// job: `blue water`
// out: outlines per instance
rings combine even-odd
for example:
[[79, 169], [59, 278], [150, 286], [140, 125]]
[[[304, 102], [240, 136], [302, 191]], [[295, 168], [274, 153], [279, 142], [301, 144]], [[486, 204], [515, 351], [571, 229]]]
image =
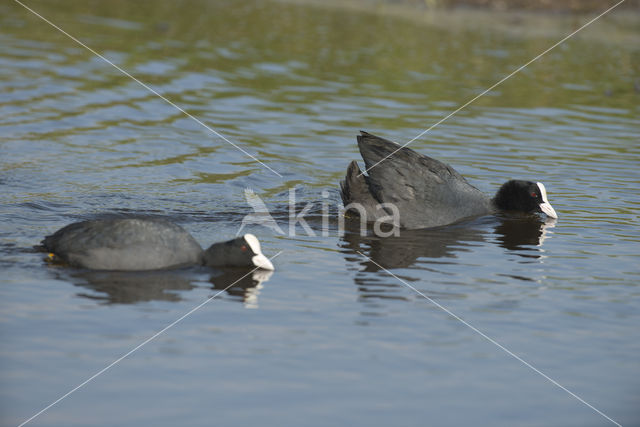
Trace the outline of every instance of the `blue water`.
[[[379, 13], [266, 2], [110, 2], [33, 2], [28, 5], [149, 85], [279, 173], [279, 177], [13, 2], [1, 6], [0, 23], [0, 337], [0, 425], [19, 425], [199, 305], [206, 304], [32, 420], [29, 425], [56, 426], [143, 425], [312, 425], [532, 425], [591, 426], [640, 424], [639, 241], [640, 175], [638, 25], [607, 32], [627, 11], [603, 19], [411, 144], [412, 148], [451, 164], [476, 187], [490, 194], [509, 177], [543, 181], [560, 219], [489, 216], [448, 227], [402, 233], [400, 237], [360, 236], [356, 229], [338, 230], [338, 184], [350, 160], [359, 158], [354, 136], [362, 129], [401, 142], [407, 141], [576, 28], [562, 17], [545, 17], [555, 30], [544, 36], [507, 21], [508, 32], [489, 24], [467, 28], [467, 14], [443, 23]], [[268, 277], [248, 277], [224, 292], [238, 277], [204, 269], [121, 277], [47, 265], [31, 247], [63, 225], [108, 213], [158, 215], [180, 223], [204, 245], [235, 236], [250, 209], [243, 194], [248, 187], [265, 201], [285, 235], [256, 224], [245, 228], [260, 238], [266, 256], [275, 256], [276, 271]], [[290, 234], [288, 204], [294, 188], [298, 211], [309, 203], [308, 230], [299, 225]], [[323, 235], [323, 202], [331, 214]]]

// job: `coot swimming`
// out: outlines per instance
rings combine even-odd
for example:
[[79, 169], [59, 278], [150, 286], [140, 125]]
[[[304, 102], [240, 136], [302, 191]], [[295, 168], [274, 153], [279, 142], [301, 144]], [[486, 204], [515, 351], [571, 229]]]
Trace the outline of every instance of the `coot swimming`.
[[77, 267], [99, 270], [152, 270], [194, 265], [202, 265], [214, 267], [257, 267], [268, 270], [274, 270], [273, 265], [267, 257], [262, 254], [259, 241], [254, 235], [250, 234], [225, 242], [215, 243], [205, 251], [190, 234], [181, 227], [164, 219], [133, 217], [90, 220], [74, 223], [66, 226], [44, 239], [38, 249], [49, 252], [51, 260]]
[[557, 214], [548, 201], [545, 186], [539, 182], [511, 180], [502, 185], [494, 197], [489, 197], [471, 185], [451, 166], [385, 139], [363, 132], [357, 138], [360, 152], [364, 160], [368, 176], [361, 173], [356, 161], [350, 163], [344, 180], [340, 182], [342, 199], [346, 210], [366, 217], [367, 222], [374, 222], [393, 215], [396, 225], [410, 229], [433, 227], [450, 224], [466, 218], [484, 215], [500, 211], [541, 212], [552, 218], [557, 218]]

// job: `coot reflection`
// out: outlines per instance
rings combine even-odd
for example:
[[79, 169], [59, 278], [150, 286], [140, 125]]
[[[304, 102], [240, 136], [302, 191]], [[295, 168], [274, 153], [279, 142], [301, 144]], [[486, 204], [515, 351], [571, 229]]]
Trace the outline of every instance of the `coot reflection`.
[[76, 270], [61, 269], [59, 274], [65, 276], [60, 279], [73, 282], [76, 286], [86, 289], [77, 295], [106, 304], [132, 304], [153, 301], [171, 301], [175, 302], [183, 300], [183, 293], [206, 285], [199, 285], [198, 282], [210, 282], [213, 290], [221, 290], [226, 289], [226, 294], [252, 307], [257, 306], [257, 291], [262, 288], [262, 284], [270, 278], [272, 271], [237, 268], [212, 271], [208, 269], [201, 269], [185, 269], [142, 271], [110, 271]]
[[[555, 220], [547, 218], [543, 220], [537, 216], [504, 214], [495, 216], [489, 216], [444, 227], [414, 230], [402, 230], [399, 236], [379, 237], [371, 234], [361, 235], [359, 221], [355, 220], [345, 222], [345, 232], [341, 245], [345, 254], [355, 255], [359, 263], [365, 265], [365, 271], [379, 271], [381, 266], [388, 269], [410, 267], [420, 258], [453, 258], [470, 247], [490, 240], [493, 233], [500, 247], [514, 251], [528, 250], [527, 257], [542, 257], [541, 246], [548, 229], [554, 226]], [[362, 258], [354, 251], [359, 251], [371, 258], [375, 263]]]
[[[436, 264], [457, 263], [456, 258], [464, 258], [464, 251], [469, 251], [472, 246], [497, 244], [522, 258], [524, 264], [543, 256], [541, 245], [549, 228], [554, 226], [555, 220], [547, 219], [542, 221], [538, 216], [505, 214], [485, 217], [445, 227], [415, 230], [401, 230], [400, 236], [380, 237], [370, 234], [363, 237], [360, 233], [360, 225], [358, 220], [347, 222], [341, 244], [343, 254], [351, 266], [357, 270], [354, 281], [359, 293], [359, 297], [367, 307], [366, 312], [368, 316], [384, 313], [376, 300], [413, 300], [413, 296], [408, 293], [406, 287], [395, 278], [385, 274], [371, 274], [383, 269], [411, 268], [420, 258], [432, 261], [419, 264], [412, 269], [393, 273], [408, 283], [419, 281], [420, 275], [413, 275], [411, 271], [430, 270], [439, 270]], [[431, 290], [428, 295], [439, 299], [460, 298], [458, 286], [436, 292]], [[366, 260], [360, 253], [370, 258]]]

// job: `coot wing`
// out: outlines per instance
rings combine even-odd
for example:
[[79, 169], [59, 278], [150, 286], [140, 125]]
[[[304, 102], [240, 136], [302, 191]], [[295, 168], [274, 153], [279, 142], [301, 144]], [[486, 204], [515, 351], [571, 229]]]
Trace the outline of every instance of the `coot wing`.
[[370, 188], [371, 183], [368, 177], [361, 172], [356, 161], [352, 161], [347, 168], [345, 179], [340, 182], [341, 196], [346, 212], [350, 212], [358, 216], [365, 215], [365, 219], [369, 222], [374, 222], [380, 217], [388, 215], [384, 209], [379, 208], [380, 202], [375, 199]]
[[369, 175], [370, 189], [375, 198], [384, 203], [392, 203], [397, 207], [400, 215], [399, 224], [406, 228], [424, 228], [448, 224], [467, 217], [485, 214], [491, 211], [490, 199], [470, 184], [456, 171], [447, 164], [416, 152], [406, 147], [401, 148], [398, 144], [362, 131], [358, 138], [358, 145]]

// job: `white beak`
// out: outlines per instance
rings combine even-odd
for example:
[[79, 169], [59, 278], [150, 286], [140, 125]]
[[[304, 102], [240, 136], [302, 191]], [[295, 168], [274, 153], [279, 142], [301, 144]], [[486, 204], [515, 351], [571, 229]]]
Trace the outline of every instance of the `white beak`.
[[549, 217], [554, 219], [558, 218], [557, 214], [554, 209], [550, 204], [549, 202], [544, 202], [539, 205], [543, 213], [544, 213]]
[[549, 218], [557, 219], [558, 217], [555, 211], [548, 201], [547, 197], [546, 188], [541, 182], [537, 182], [537, 186], [539, 187], [540, 192], [543, 203], [539, 205], [543, 213], [545, 213]]
[[255, 266], [265, 270], [269, 270], [273, 271], [275, 269], [273, 265], [269, 259], [264, 255], [261, 253], [252, 257], [252, 261]]

